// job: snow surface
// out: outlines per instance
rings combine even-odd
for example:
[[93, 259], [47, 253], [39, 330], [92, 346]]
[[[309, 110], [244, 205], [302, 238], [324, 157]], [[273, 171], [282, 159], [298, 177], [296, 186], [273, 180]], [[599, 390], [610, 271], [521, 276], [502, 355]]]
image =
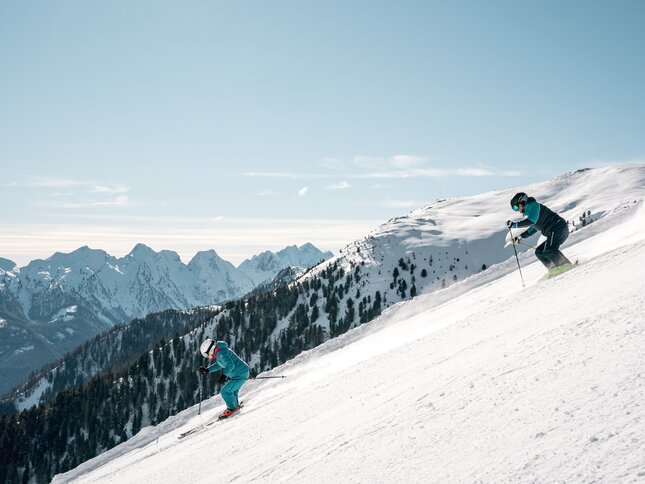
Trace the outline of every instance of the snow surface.
[[51, 385], [46, 378], [41, 378], [34, 387], [34, 391], [32, 392], [21, 400], [19, 405], [16, 405], [18, 412], [29, 408], [35, 405], [38, 405], [40, 397]]
[[78, 307], [76, 304], [71, 306], [62, 308], [57, 313], [53, 315], [52, 319], [49, 322], [50, 324], [58, 322], [59, 320], [68, 321], [72, 320], [74, 317], [74, 315], [77, 311]]
[[34, 346], [32, 345], [27, 345], [29, 346], [24, 346], [16, 349], [14, 350], [14, 354], [24, 353], [25, 352], [34, 350]]
[[179, 433], [211, 422], [224, 408], [219, 395], [204, 402], [199, 416], [195, 406], [155, 427], [147, 427], [127, 442], [53, 479], [57, 482], [349, 482], [645, 482], [645, 317], [645, 206], [641, 205], [586, 229], [565, 248], [568, 258], [583, 260], [580, 266], [554, 279], [542, 280], [545, 268], [526, 253], [522, 257], [526, 290], [522, 286], [512, 258], [454, 285], [393, 306], [376, 319], [299, 356], [273, 371], [289, 378], [249, 382], [240, 392], [246, 404], [239, 414], [178, 441]]

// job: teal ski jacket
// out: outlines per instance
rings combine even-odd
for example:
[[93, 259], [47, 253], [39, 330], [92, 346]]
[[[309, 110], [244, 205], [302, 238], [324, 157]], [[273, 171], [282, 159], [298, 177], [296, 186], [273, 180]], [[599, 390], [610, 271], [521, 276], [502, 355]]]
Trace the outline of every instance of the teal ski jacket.
[[233, 351], [228, 346], [225, 342], [219, 340], [216, 344], [216, 358], [213, 364], [208, 367], [209, 372], [214, 372], [223, 369], [223, 374], [230, 378], [243, 378], [248, 377], [250, 369], [248, 365]]

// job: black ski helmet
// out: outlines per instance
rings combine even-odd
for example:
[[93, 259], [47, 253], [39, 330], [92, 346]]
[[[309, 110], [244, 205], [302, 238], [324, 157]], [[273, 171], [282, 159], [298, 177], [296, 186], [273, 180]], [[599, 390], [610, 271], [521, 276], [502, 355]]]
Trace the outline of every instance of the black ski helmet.
[[511, 207], [515, 210], [517, 210], [516, 206], [517, 208], [521, 204], [527, 205], [526, 204], [528, 198], [527, 194], [523, 192], [520, 192], [515, 194], [512, 198], [510, 202]]

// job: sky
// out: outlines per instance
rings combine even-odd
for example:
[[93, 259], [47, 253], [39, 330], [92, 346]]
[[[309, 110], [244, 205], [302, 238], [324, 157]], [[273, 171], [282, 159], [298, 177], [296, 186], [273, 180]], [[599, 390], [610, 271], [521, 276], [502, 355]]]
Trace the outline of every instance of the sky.
[[579, 168], [645, 160], [645, 54], [645, 2], [389, 1], [136, 1], [0, 2], [0, 256], [20, 264], [87, 245], [122, 257], [141, 241], [156, 250], [176, 250], [186, 263], [199, 250], [213, 249], [236, 265], [260, 251], [309, 242], [333, 252], [384, 222], [435, 200], [530, 184]]

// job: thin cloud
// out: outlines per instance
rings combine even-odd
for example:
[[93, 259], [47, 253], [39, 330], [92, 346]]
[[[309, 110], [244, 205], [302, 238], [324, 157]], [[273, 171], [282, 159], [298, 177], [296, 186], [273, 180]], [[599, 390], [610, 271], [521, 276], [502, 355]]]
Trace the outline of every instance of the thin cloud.
[[50, 178], [44, 178], [33, 178], [26, 181], [16, 182], [12, 182], [9, 186], [31, 188], [52, 188], [57, 189], [75, 187], [93, 185], [89, 182], [64, 178], [58, 178], [54, 177]]
[[36, 207], [48, 208], [69, 209], [77, 209], [82, 208], [88, 206], [87, 204], [83, 204], [76, 202], [68, 202], [64, 201], [50, 200], [51, 201], [33, 203], [32, 205]]
[[331, 184], [325, 187], [325, 190], [342, 190], [351, 188], [351, 186], [348, 182], [344, 181], [342, 181], [338, 183]]
[[49, 208], [70, 209], [81, 209], [85, 208], [109, 206], [118, 207], [122, 207], [130, 205], [130, 201], [128, 197], [124, 195], [120, 195], [111, 199], [105, 200], [98, 200], [64, 201], [52, 200], [33, 204], [36, 206]]
[[382, 172], [376, 172], [359, 175], [350, 176], [350, 178], [382, 179], [401, 179], [417, 177], [430, 178], [443, 177], [449, 175], [449, 171], [441, 169], [400, 169], [402, 170], [397, 170]]
[[339, 175], [325, 174], [311, 174], [297, 173], [275, 172], [245, 172], [241, 175], [249, 177], [283, 178], [297, 180], [303, 180], [324, 179], [335, 178]]
[[260, 177], [279, 178], [300, 179], [309, 177], [309, 175], [303, 174], [294, 173], [278, 172], [245, 172], [242, 176], [253, 177]]
[[[417, 156], [401, 154], [390, 157], [374, 157], [359, 155], [354, 157], [347, 161], [332, 157], [324, 158], [321, 162], [322, 167], [330, 170], [347, 172], [346, 178], [402, 178], [412, 176], [437, 176], [444, 175], [445, 171], [428, 170], [420, 168], [425, 164], [431, 161], [430, 157]], [[295, 179], [321, 179], [337, 177], [337, 174], [270, 172], [244, 172], [243, 176], [254, 177], [282, 178]], [[370, 172], [365, 173], [365, 169]]]
[[49, 188], [53, 189], [80, 188], [89, 193], [98, 193], [111, 195], [125, 193], [131, 190], [123, 184], [105, 184], [82, 180], [76, 180], [67, 178], [45, 177], [41, 177], [19, 182], [15, 181], [1, 186], [7, 187], [42, 188]]
[[487, 176], [491, 176], [495, 174], [488, 170], [481, 168], [467, 168], [465, 169], [457, 169], [455, 173], [460, 176], [476, 177]]
[[129, 205], [130, 202], [128, 196], [121, 195], [116, 197], [111, 200], [91, 202], [90, 205], [93, 206], [124, 206]]
[[116, 194], [125, 193], [129, 191], [129, 188], [123, 185], [118, 184], [116, 185], [93, 185], [90, 190], [91, 193]]
[[431, 158], [406, 155], [396, 155], [391, 158], [391, 164], [396, 167], [401, 168], [411, 168], [421, 166], [426, 163], [430, 161]]
[[325, 168], [335, 170], [341, 170], [345, 169], [345, 163], [344, 163], [340, 160], [336, 158], [328, 157], [329, 158], [324, 158], [321, 163], [321, 165]]
[[471, 177], [498, 176], [519, 176], [519, 172], [509, 171], [496, 172], [493, 168], [480, 164], [476, 167], [470, 167], [447, 169], [429, 166], [435, 160], [428, 156], [421, 156], [402, 154], [398, 154], [390, 157], [376, 157], [359, 155], [347, 160], [343, 160], [336, 158], [325, 158], [320, 163], [323, 168], [337, 172], [333, 174], [310, 173], [312, 174], [279, 172], [245, 172], [244, 176], [298, 179], [305, 179], [309, 180], [335, 178], [341, 176], [346, 179], [395, 179], [418, 178], [437, 178], [450, 176]]
[[348, 161], [347, 166], [349, 168], [354, 168], [356, 167], [365, 169], [378, 170], [385, 170], [389, 165], [386, 158], [364, 156], [360, 155], [354, 157]]
[[369, 169], [379, 173], [388, 172], [398, 173], [422, 169], [423, 166], [432, 161], [432, 158], [425, 156], [419, 156], [403, 154], [399, 154], [389, 157], [384, 157], [356, 156], [348, 162], [348, 166]]
[[305, 186], [298, 191], [298, 195], [299, 197], [303, 197], [308, 192], [308, 188], [309, 187]]
[[348, 160], [343, 161], [336, 158], [328, 158], [324, 160], [323, 166], [333, 169], [337, 171], [341, 170], [345, 172], [343, 178], [356, 179], [398, 179], [414, 177], [433, 177], [446, 176], [449, 172], [442, 169], [432, 168], [424, 166], [432, 161], [432, 158], [425, 156], [419, 156], [403, 154], [399, 154], [389, 157], [378, 157], [358, 155]]
[[107, 184], [67, 178], [47, 177], [40, 177], [10, 184], [16, 187], [30, 189], [38, 189], [37, 201], [32, 205], [40, 207], [74, 210], [95, 207], [123, 207], [131, 205], [131, 200], [126, 194], [131, 189], [123, 184]]

